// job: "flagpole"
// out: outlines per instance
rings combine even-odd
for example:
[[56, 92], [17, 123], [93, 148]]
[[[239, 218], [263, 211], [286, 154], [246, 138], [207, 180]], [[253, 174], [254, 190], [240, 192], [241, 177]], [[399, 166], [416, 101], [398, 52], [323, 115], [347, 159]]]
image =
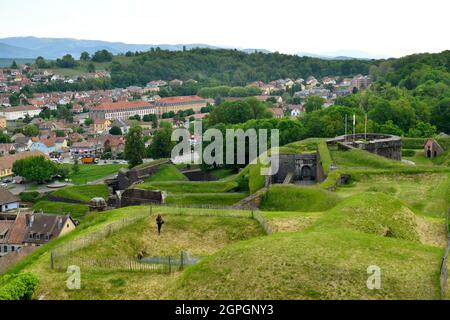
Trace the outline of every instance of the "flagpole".
[[367, 142], [367, 131], [368, 119], [368, 115], [366, 112], [365, 117], [365, 139]]
[[354, 114], [353, 117], [353, 142], [355, 142], [356, 138], [356, 114]]
[[346, 113], [346, 142], [348, 138], [348, 136], [347, 138], [348, 132], [348, 116]]

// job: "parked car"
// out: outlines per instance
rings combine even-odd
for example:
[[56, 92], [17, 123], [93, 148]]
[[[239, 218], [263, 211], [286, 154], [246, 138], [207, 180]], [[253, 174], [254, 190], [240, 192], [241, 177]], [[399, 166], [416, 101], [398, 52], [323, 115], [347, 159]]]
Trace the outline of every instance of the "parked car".
[[12, 181], [12, 179], [10, 178], [5, 178], [5, 180], [4, 178], [2, 182], [5, 184], [13, 182]]
[[5, 188], [9, 187], [8, 186], [6, 183], [2, 183], [1, 182], [0, 187]]

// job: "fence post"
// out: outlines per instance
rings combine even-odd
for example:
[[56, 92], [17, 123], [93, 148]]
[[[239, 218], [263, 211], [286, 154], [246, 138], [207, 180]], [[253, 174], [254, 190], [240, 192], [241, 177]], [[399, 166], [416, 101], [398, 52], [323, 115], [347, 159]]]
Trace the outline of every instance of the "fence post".
[[181, 251], [180, 264], [180, 270], [183, 270], [184, 264], [184, 259], [183, 261], [184, 257], [184, 253], [185, 252]]
[[171, 272], [171, 258], [169, 255], [168, 259], [169, 265], [169, 275]]
[[51, 252], [51, 268], [53, 271], [54, 267], [54, 254], [55, 256], [53, 249]]

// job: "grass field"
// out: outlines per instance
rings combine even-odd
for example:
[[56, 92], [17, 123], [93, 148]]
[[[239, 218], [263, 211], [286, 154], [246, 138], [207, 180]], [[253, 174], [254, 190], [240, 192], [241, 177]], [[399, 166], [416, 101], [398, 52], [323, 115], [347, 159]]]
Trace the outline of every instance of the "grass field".
[[151, 190], [161, 190], [166, 191], [170, 193], [223, 193], [228, 192], [236, 188], [239, 185], [233, 181], [224, 181], [202, 182], [192, 182], [188, 181], [184, 182], [174, 181], [166, 181], [162, 182], [156, 181], [154, 182], [148, 182], [138, 185], [139, 189], [140, 188]]
[[450, 173], [422, 173], [420, 174], [393, 174], [389, 175], [385, 174], [379, 175], [378, 174], [361, 176], [349, 186], [339, 187], [336, 193], [344, 197], [357, 194], [363, 191], [381, 192], [389, 194], [398, 198], [408, 205], [417, 213], [428, 216], [437, 217], [443, 217], [450, 205]]
[[55, 214], [70, 214], [74, 218], [79, 219], [86, 215], [89, 211], [89, 206], [82, 204], [76, 204], [56, 202], [44, 201], [40, 201], [33, 206], [33, 210], [38, 212], [42, 210], [44, 213]]
[[98, 185], [88, 185], [68, 187], [55, 191], [51, 193], [52, 196], [81, 201], [84, 202], [88, 202], [96, 197], [101, 197], [107, 200], [109, 193], [108, 186], [104, 184]]
[[146, 182], [165, 181], [188, 181], [187, 177], [182, 174], [175, 166], [170, 164], [171, 165], [162, 165], [160, 169], [154, 174], [149, 177], [149, 178], [145, 180]]
[[169, 196], [165, 199], [167, 204], [188, 205], [201, 205], [224, 206], [231, 206], [235, 204], [249, 195], [246, 193], [188, 193], [184, 194], [175, 193], [167, 195]]
[[[71, 172], [68, 178], [71, 179], [73, 184], [77, 185], [81, 185], [107, 177], [117, 173], [121, 168], [125, 168], [125, 165], [116, 164], [100, 165], [87, 165], [79, 164], [80, 171], [76, 174], [71, 171]], [[70, 169], [72, 168], [72, 165], [65, 165]]]
[[306, 187], [287, 185], [273, 185], [268, 191], [264, 197], [260, 208], [265, 211], [301, 211], [306, 212], [323, 211], [333, 207], [340, 201], [339, 197], [335, 194], [316, 187]]
[[[281, 233], [270, 237], [259, 238], [234, 244], [203, 260], [197, 265], [188, 268], [172, 287], [167, 296], [182, 299], [268, 299], [436, 299], [440, 297], [437, 289], [439, 264], [442, 249], [397, 239], [385, 238], [348, 230], [328, 230], [324, 232]], [[366, 283], [368, 278], [367, 269], [374, 264], [382, 269], [382, 290], [368, 290]]]

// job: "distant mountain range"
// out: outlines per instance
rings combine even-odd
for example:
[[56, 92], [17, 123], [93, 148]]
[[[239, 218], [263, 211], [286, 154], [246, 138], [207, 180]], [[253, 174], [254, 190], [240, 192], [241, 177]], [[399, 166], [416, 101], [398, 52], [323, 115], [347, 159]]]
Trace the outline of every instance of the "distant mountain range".
[[[41, 56], [47, 59], [53, 59], [60, 58], [66, 54], [70, 54], [76, 58], [79, 58], [80, 54], [85, 51], [91, 54], [97, 51], [105, 49], [115, 54], [125, 53], [128, 51], [146, 51], [158, 47], [165, 50], [178, 51], [184, 48], [189, 49], [198, 47], [216, 49], [222, 48], [227, 49], [234, 49], [229, 47], [220, 47], [203, 44], [174, 44], [176, 45], [164, 44], [155, 45], [149, 44], [128, 44], [120, 42], [111, 42], [95, 40], [81, 40], [69, 38], [48, 38], [26, 37], [11, 37], [0, 39], [0, 58], [17, 59], [32, 59]], [[332, 53], [315, 54], [309, 53], [297, 53], [302, 56], [316, 57], [326, 59], [350, 59], [354, 58], [363, 59], [374, 59], [387, 58], [387, 56], [376, 55], [372, 55], [368, 53], [356, 51], [340, 51]], [[238, 50], [249, 53], [256, 51], [268, 53], [271, 51], [263, 49], [246, 48], [246, 49], [237, 48]]]
[[297, 55], [302, 56], [314, 57], [324, 59], [335, 59], [339, 60], [358, 59], [370, 60], [371, 59], [388, 59], [392, 57], [386, 55], [374, 54], [362, 51], [352, 50], [338, 50], [340, 51], [328, 52], [323, 52], [318, 54], [301, 52], [297, 53]]
[[[79, 58], [80, 54], [85, 51], [92, 54], [97, 51], [106, 49], [114, 54], [125, 53], [128, 51], [146, 51], [158, 47], [165, 50], [176, 51], [183, 50], [183, 47], [190, 49], [199, 47], [204, 48], [218, 49], [219, 47], [203, 44], [174, 44], [176, 45], [164, 44], [155, 45], [147, 44], [128, 44], [120, 42], [112, 42], [92, 40], [80, 40], [68, 38], [47, 38], [25, 37], [13, 37], [0, 39], [0, 58], [34, 58], [41, 56], [47, 59], [53, 59], [60, 58], [66, 54], [70, 54], [76, 58]], [[238, 49], [245, 52], [253, 52], [256, 50], [267, 53], [269, 51], [262, 49], [250, 49]]]

